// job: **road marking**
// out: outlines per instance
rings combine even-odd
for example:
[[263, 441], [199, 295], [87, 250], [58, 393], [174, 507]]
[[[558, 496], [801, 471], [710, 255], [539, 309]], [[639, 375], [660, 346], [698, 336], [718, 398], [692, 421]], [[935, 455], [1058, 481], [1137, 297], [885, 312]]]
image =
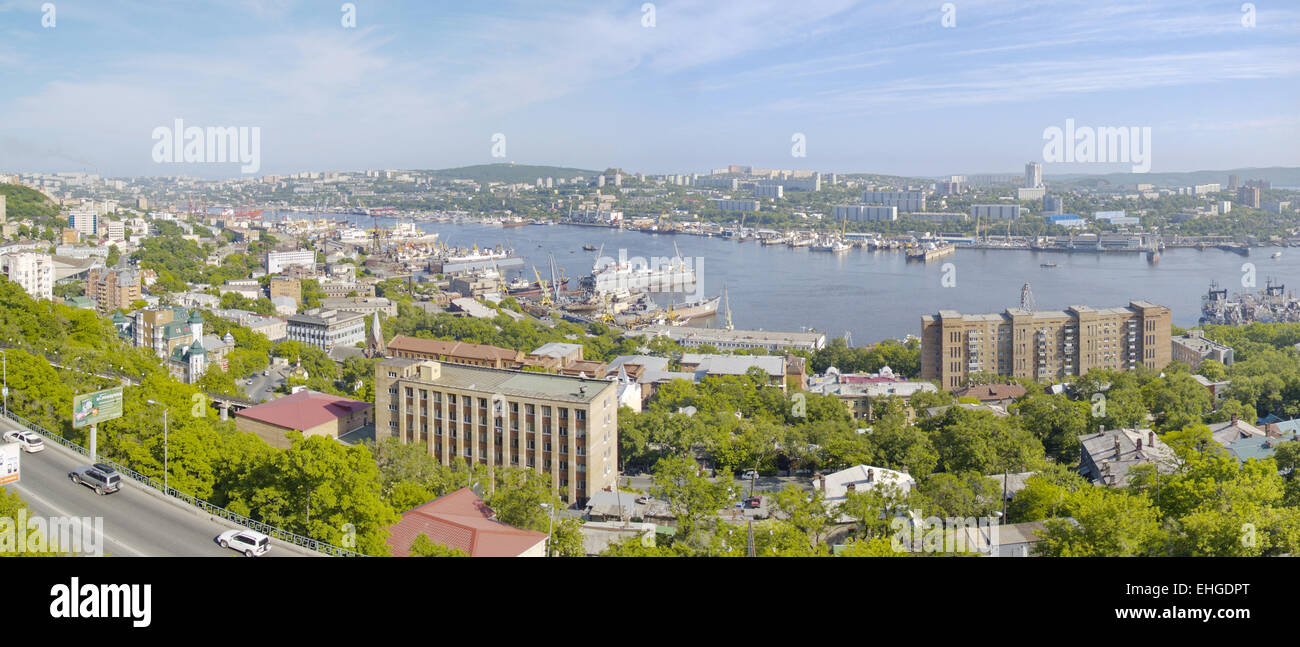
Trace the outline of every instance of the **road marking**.
[[[53, 510], [60, 515], [66, 518], [80, 518], [70, 514], [36, 494], [20, 484], [15, 484], [16, 489], [25, 492], [26, 496], [39, 502], [43, 505]], [[115, 544], [140, 557], [146, 556], [139, 551], [135, 550], [125, 543], [115, 539], [110, 538], [106, 533], [99, 533], [103, 540], [107, 541], [111, 540]]]

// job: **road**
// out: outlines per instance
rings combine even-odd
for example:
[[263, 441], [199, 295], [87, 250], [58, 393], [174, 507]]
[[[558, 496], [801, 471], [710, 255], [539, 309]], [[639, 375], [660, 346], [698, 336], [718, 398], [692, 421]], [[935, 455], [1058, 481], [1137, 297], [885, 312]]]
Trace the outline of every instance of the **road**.
[[[212, 557], [239, 556], [234, 551], [221, 548], [214, 540], [219, 533], [240, 527], [221, 519], [216, 519], [176, 500], [169, 499], [123, 476], [123, 486], [118, 492], [101, 496], [88, 487], [74, 483], [66, 476], [74, 467], [87, 464], [89, 459], [47, 440], [44, 451], [21, 455], [21, 482], [4, 487], [18, 493], [29, 506], [28, 517], [103, 517], [102, 549], [106, 556], [205, 556]], [[265, 556], [304, 556], [303, 549], [272, 539], [272, 549]], [[22, 428], [11, 420], [0, 418], [0, 432]]]
[[274, 389], [280, 386], [286, 379], [287, 369], [267, 368], [267, 376], [257, 373], [251, 376], [252, 380], [251, 384], [245, 384], [245, 378], [238, 379], [238, 385], [249, 399], [260, 402], [268, 400], [274, 395]]

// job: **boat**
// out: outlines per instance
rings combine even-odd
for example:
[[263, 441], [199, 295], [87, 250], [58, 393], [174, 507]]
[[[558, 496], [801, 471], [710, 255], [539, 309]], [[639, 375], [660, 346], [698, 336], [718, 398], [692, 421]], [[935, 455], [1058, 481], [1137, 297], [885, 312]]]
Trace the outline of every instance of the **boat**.
[[1271, 258], [1276, 259], [1281, 258], [1282, 254], [1279, 250], [1278, 252], [1274, 252], [1271, 256]]
[[792, 238], [787, 243], [788, 246], [793, 248], [806, 247], [811, 246], [815, 241], [811, 238]]
[[906, 253], [908, 262], [913, 260], [926, 262], [948, 256], [955, 252], [955, 246], [948, 243], [935, 244], [934, 242], [928, 242], [923, 245], [915, 246], [907, 249]]
[[687, 320], [712, 316], [716, 314], [722, 297], [720, 295], [710, 298], [706, 298], [680, 305], [672, 304], [664, 312], [664, 319], [683, 322]]
[[1042, 263], [1041, 262], [1040, 267], [1045, 268], [1054, 268], [1058, 265], [1055, 263]]
[[583, 247], [581, 248], [586, 251], [596, 251], [597, 247], [594, 245], [589, 244], [581, 246]]

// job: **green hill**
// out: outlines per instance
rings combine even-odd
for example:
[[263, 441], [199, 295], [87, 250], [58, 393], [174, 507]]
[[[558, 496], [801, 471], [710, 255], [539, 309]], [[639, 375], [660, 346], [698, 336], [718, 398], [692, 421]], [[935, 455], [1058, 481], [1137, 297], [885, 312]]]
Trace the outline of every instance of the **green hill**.
[[581, 176], [590, 178], [600, 173], [600, 171], [561, 167], [524, 165], [508, 163], [498, 163], [429, 171], [436, 177], [451, 179], [466, 179], [481, 182], [500, 182], [509, 183], [534, 182], [539, 178], [570, 178]]
[[0, 184], [0, 195], [6, 195], [6, 218], [8, 222], [16, 222], [29, 218], [39, 226], [60, 227], [65, 224], [59, 218], [60, 208], [42, 193], [24, 186], [12, 184]]

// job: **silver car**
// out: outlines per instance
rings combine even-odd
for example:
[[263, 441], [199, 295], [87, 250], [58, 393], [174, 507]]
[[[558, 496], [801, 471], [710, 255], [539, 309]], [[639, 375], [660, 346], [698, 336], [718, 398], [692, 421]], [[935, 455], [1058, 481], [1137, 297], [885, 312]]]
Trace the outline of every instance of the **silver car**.
[[97, 494], [103, 495], [119, 491], [121, 484], [121, 477], [112, 467], [102, 463], [96, 463], [91, 465], [77, 467], [69, 473], [69, 477], [73, 482], [93, 488]]

